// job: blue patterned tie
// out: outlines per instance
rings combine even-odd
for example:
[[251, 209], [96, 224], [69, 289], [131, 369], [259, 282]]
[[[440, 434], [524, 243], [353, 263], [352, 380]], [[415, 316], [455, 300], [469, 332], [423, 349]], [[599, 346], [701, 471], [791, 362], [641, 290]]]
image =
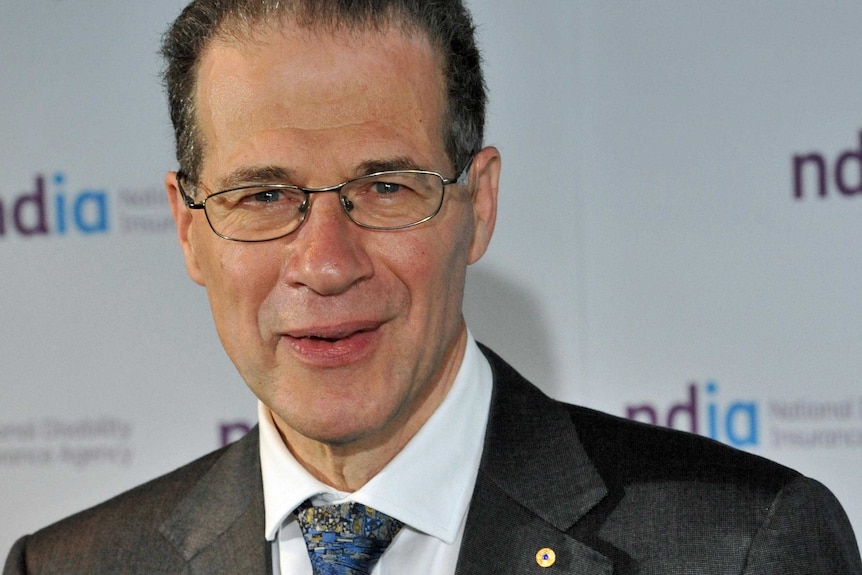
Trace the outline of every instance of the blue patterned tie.
[[375, 564], [403, 525], [400, 521], [358, 503], [350, 503], [314, 507], [307, 501], [297, 509], [296, 514], [304, 536], [313, 568], [314, 575], [369, 575]]

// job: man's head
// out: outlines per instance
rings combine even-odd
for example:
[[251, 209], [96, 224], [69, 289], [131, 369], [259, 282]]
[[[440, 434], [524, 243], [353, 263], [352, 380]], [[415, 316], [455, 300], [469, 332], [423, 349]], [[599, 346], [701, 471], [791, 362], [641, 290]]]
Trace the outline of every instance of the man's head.
[[171, 118], [174, 126], [177, 156], [181, 170], [193, 180], [198, 177], [205, 145], [197, 125], [195, 91], [200, 60], [205, 48], [215, 39], [248, 37], [256, 28], [278, 22], [289, 23], [310, 29], [352, 31], [400, 27], [411, 33], [425, 34], [439, 56], [447, 93], [447, 113], [442, 134], [450, 160], [456, 166], [462, 166], [481, 148], [484, 132], [486, 92], [472, 19], [460, 0], [195, 0], [189, 4], [164, 36], [162, 50], [166, 63], [164, 78], [168, 93]]
[[[442, 197], [439, 212], [414, 226], [388, 231], [357, 226], [361, 201], [372, 202], [380, 217], [399, 219], [397, 193], [411, 193], [386, 177], [351, 193], [370, 196], [347, 198], [345, 190], [300, 194], [302, 219], [296, 229], [269, 241], [238, 242], [216, 235], [212, 209], [191, 209], [181, 197], [176, 173], [168, 173], [166, 184], [190, 276], [206, 288], [220, 340], [249, 387], [270, 408], [283, 435], [301, 461], [312, 468], [316, 446], [324, 444], [347, 453], [374, 452], [383, 464], [414, 434], [444, 398], [460, 365], [466, 334], [461, 311], [466, 266], [481, 258], [493, 232], [500, 158], [495, 148], [480, 148], [481, 122], [474, 123], [474, 141], [455, 152], [473, 159], [457, 165], [451, 150], [451, 65], [445, 67], [438, 46], [410, 20], [390, 16], [361, 25], [343, 26], [317, 1], [285, 18], [272, 15], [260, 21], [234, 15], [235, 23], [200, 44], [185, 98], [191, 105], [199, 165], [183, 183], [200, 208], [203, 201], [250, 216], [278, 208], [286, 186], [321, 189], [384, 170], [411, 170], [439, 172]], [[221, 190], [255, 185], [255, 192], [212, 196]], [[458, 169], [470, 164], [463, 181], [455, 182]], [[461, 6], [451, 4], [452, 16], [463, 16]], [[259, 184], [275, 185], [259, 192]]]

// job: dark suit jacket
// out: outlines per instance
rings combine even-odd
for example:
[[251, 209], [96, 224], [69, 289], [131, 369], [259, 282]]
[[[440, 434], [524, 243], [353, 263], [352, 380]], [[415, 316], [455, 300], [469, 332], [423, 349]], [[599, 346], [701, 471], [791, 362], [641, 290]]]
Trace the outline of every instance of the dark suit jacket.
[[[862, 574], [859, 550], [843, 509], [825, 487], [789, 469], [693, 435], [643, 425], [550, 400], [493, 353], [485, 349], [494, 371], [494, 392], [484, 451], [458, 563], [457, 575], [550, 574]], [[9, 555], [3, 575], [242, 574], [266, 574], [271, 553], [263, 538], [264, 516], [257, 429], [239, 441], [166, 475], [18, 541]], [[556, 551], [556, 563], [548, 569], [538, 566], [535, 553], [544, 547]]]

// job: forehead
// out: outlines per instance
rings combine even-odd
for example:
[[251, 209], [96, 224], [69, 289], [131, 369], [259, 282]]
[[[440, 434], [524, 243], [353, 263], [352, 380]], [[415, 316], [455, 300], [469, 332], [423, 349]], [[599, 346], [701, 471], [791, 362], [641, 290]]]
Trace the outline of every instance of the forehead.
[[[291, 147], [291, 154], [355, 154], [356, 148], [381, 146], [394, 148], [381, 153], [411, 156], [412, 151], [431, 156], [443, 149], [442, 124], [445, 113], [445, 84], [439, 57], [424, 34], [400, 27], [365, 30], [319, 30], [286, 25], [260, 27], [246, 34], [214, 39], [201, 57], [196, 94], [199, 125], [204, 143], [204, 168], [214, 160], [220, 169], [229, 164], [260, 162], [279, 163], [273, 157]], [[433, 158], [416, 158], [427, 162]], [[360, 161], [374, 160], [364, 156]]]

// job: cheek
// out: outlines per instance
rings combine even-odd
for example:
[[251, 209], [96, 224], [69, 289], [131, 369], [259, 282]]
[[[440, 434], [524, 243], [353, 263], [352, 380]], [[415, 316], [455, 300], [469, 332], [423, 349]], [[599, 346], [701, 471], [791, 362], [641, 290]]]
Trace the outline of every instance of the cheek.
[[431, 230], [427, 238], [415, 242], [409, 251], [409, 271], [408, 286], [414, 306], [421, 306], [425, 315], [429, 317], [429, 321], [440, 320], [447, 322], [458, 321], [461, 315], [461, 303], [465, 276], [467, 252], [469, 247], [469, 234], [464, 227], [458, 228], [453, 226], [445, 230], [441, 229]]
[[226, 347], [234, 347], [228, 339], [245, 340], [252, 332], [257, 330], [257, 314], [262, 303], [278, 281], [279, 263], [270, 250], [263, 249], [263, 245], [232, 242], [218, 238], [221, 242], [214, 248], [206, 251], [205, 257], [201, 259], [201, 269], [205, 277], [207, 293], [219, 335]]

